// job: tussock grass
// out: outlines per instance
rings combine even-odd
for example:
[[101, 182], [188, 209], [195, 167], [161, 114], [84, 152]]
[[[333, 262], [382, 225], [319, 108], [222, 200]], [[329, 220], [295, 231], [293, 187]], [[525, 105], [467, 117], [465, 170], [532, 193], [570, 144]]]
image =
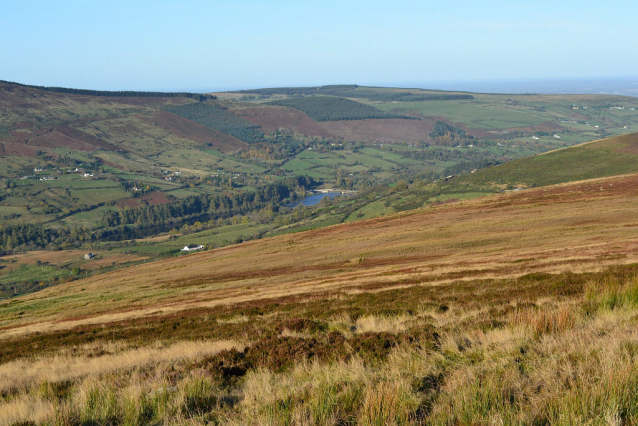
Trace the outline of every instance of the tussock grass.
[[215, 354], [223, 350], [241, 346], [233, 341], [219, 341], [217, 342], [181, 342], [165, 347], [159, 346], [134, 349], [126, 349], [117, 353], [109, 353], [99, 356], [86, 355], [82, 356], [64, 355], [23, 360], [18, 360], [0, 365], [0, 392], [5, 392], [25, 389], [40, 383], [48, 385], [77, 380], [89, 376], [93, 376], [117, 372], [123, 372], [157, 363], [168, 363], [205, 357]]
[[[277, 305], [271, 310], [238, 309], [234, 316], [224, 313], [219, 318], [242, 318], [220, 325], [239, 330], [255, 326], [257, 331], [247, 348], [234, 340], [155, 343], [137, 348], [122, 342], [99, 342], [60, 349], [56, 355], [17, 360], [0, 365], [0, 419], [8, 424], [29, 421], [39, 424], [282, 424], [309, 425], [370, 424], [636, 424], [638, 413], [638, 343], [635, 269], [615, 267], [599, 274], [575, 275], [529, 275], [510, 282], [481, 281], [438, 288], [441, 294], [429, 293], [429, 303], [411, 296], [408, 290], [396, 291], [397, 300], [384, 295], [364, 295], [304, 303], [293, 310], [290, 305]], [[320, 312], [339, 303], [346, 304], [343, 311]], [[512, 292], [503, 292], [504, 288], [527, 289], [512, 299]], [[214, 316], [209, 316], [206, 324], [220, 324]], [[358, 306], [366, 299], [374, 309]]]
[[[62, 386], [52, 378], [24, 380], [18, 390], [0, 400], [0, 424], [30, 421], [40, 424], [222, 424], [327, 425], [350, 424], [377, 425], [434, 424], [635, 424], [638, 420], [638, 332], [635, 327], [636, 306], [630, 302], [635, 282], [631, 276], [616, 281], [610, 277], [591, 282], [580, 296], [568, 298], [544, 298], [540, 304], [530, 303], [504, 304], [502, 309], [461, 311], [462, 307], [454, 308], [459, 315], [446, 318], [438, 346], [420, 348], [410, 344], [397, 346], [383, 359], [368, 359], [356, 356], [344, 361], [299, 360], [281, 373], [265, 368], [250, 369], [240, 381], [229, 384], [219, 379], [215, 355], [220, 349], [235, 346], [232, 342], [143, 348], [120, 348], [120, 353], [98, 357], [124, 363], [120, 369], [105, 367], [92, 374], [57, 377], [68, 385]], [[377, 323], [399, 325], [410, 321], [415, 315], [399, 314], [395, 316], [362, 316], [359, 324], [373, 324], [376, 331], [405, 333], [402, 327], [381, 327]], [[502, 319], [488, 330], [467, 319], [487, 315]], [[609, 308], [610, 293], [625, 301]], [[125, 362], [133, 353], [141, 360], [132, 367]], [[25, 366], [22, 371], [25, 377], [38, 377]], [[39, 360], [30, 365], [40, 372]], [[343, 322], [356, 322], [344, 316], [339, 318]], [[600, 306], [592, 312], [590, 305]]]
[[20, 422], [29, 421], [40, 424], [50, 419], [56, 419], [56, 408], [53, 402], [36, 396], [30, 396], [26, 395], [22, 397], [3, 403], [0, 407], [0, 425], [8, 425], [19, 424]]
[[224, 319], [220, 318], [217, 319], [217, 322], [221, 324], [242, 324], [246, 323], [251, 319], [246, 315], [238, 315], [236, 316]]
[[586, 290], [586, 299], [589, 303], [589, 307], [594, 309], [611, 310], [623, 307], [638, 307], [638, 277], [634, 276], [624, 281], [619, 280], [614, 277], [607, 278], [601, 282], [591, 281]]
[[355, 323], [355, 329], [357, 333], [376, 332], [383, 332], [396, 333], [407, 330], [409, 324], [406, 323], [414, 318], [411, 316], [406, 315], [392, 316], [378, 316], [371, 315], [358, 318]]
[[562, 305], [558, 307], [543, 307], [532, 309], [517, 309], [511, 314], [510, 323], [515, 327], [520, 327], [536, 337], [551, 333], [558, 333], [573, 328], [577, 320], [577, 315], [569, 305]]

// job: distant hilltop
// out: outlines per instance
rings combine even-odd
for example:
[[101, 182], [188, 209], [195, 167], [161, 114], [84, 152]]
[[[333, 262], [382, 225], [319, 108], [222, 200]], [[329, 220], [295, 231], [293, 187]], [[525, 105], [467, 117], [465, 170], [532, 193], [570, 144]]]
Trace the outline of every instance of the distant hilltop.
[[203, 101], [209, 99], [216, 99], [217, 97], [213, 95], [202, 94], [186, 92], [159, 92], [137, 91], [110, 91], [54, 87], [49, 87], [23, 84], [1, 80], [0, 83], [10, 84], [23, 87], [58, 93], [92, 96], [115, 97], [178, 97], [194, 99], [199, 101]]

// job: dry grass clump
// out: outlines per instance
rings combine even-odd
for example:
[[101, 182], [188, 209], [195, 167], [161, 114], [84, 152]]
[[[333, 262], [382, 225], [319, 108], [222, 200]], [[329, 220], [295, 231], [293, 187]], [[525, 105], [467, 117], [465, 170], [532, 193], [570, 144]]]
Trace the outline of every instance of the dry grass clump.
[[[548, 424], [638, 424], [638, 302], [638, 282], [631, 268], [582, 277], [569, 275], [525, 277], [510, 283], [514, 290], [527, 286], [530, 291], [513, 294], [500, 291], [503, 281], [450, 286], [438, 299], [402, 300], [400, 292], [386, 294], [383, 298], [353, 296], [342, 303], [354, 303], [351, 311], [332, 310], [322, 315], [322, 309], [334, 308], [335, 302], [318, 301], [301, 304], [298, 311], [286, 304], [244, 322], [258, 328], [247, 348], [232, 341], [206, 341], [157, 344], [134, 348], [124, 343], [98, 343], [63, 349], [55, 356], [13, 361], [0, 365], [0, 425], [24, 422], [61, 425], [100, 424], [104, 425], [201, 424], [261, 425]], [[485, 304], [474, 303], [478, 291]], [[248, 315], [239, 310], [231, 318]], [[385, 306], [389, 294], [395, 299]], [[207, 323], [218, 324], [214, 317]]]
[[411, 401], [411, 392], [406, 392], [399, 384], [392, 382], [380, 382], [375, 385], [370, 385], [366, 388], [366, 392], [360, 414], [358, 419], [360, 425], [380, 426], [398, 424], [407, 424], [410, 420], [414, 407], [419, 402]]
[[53, 402], [36, 396], [24, 396], [24, 397], [11, 400], [0, 405], [0, 425], [12, 425], [27, 421], [31, 421], [37, 424], [41, 424], [49, 419], [55, 418], [55, 412], [56, 408]]
[[224, 319], [220, 318], [217, 319], [217, 322], [221, 324], [242, 324], [246, 323], [251, 319], [246, 315], [239, 315]]
[[577, 316], [571, 306], [566, 303], [557, 307], [551, 307], [545, 306], [538, 308], [516, 309], [510, 316], [510, 323], [515, 327], [519, 327], [537, 337], [547, 334], [563, 332], [574, 327], [577, 320]]
[[165, 365], [145, 372], [138, 372], [129, 376], [117, 374], [98, 377], [90, 377], [76, 382], [65, 397], [51, 398], [39, 393], [34, 389], [18, 394], [7, 400], [0, 403], [0, 426], [22, 423], [77, 425], [95, 424], [114, 425], [119, 424], [134, 425], [142, 425], [163, 423], [170, 424], [182, 424], [186, 422], [205, 423], [204, 418], [211, 419], [210, 411], [223, 411], [223, 407], [235, 404], [238, 399], [221, 388], [212, 378], [195, 374], [184, 374], [179, 378], [171, 378], [170, 367]]
[[[156, 346], [125, 350], [114, 353], [107, 353], [96, 356], [91, 354], [87, 355], [75, 356], [68, 354], [31, 359], [13, 361], [0, 365], [0, 392], [4, 393], [28, 388], [41, 383], [46, 389], [56, 384], [71, 382], [89, 376], [97, 376], [114, 372], [123, 373], [130, 370], [142, 368], [149, 365], [197, 359], [215, 354], [223, 350], [242, 346], [233, 341], [206, 342], [180, 342], [165, 347], [160, 344]], [[118, 345], [111, 345], [111, 350]]]
[[408, 321], [413, 320], [412, 316], [405, 315], [391, 316], [380, 316], [368, 315], [357, 319], [355, 323], [355, 329], [357, 333], [376, 332], [386, 332], [395, 334], [406, 330], [409, 326]]
[[242, 346], [236, 342], [230, 341], [205, 342], [201, 341], [189, 341], [176, 343], [166, 347], [155, 346], [126, 350], [116, 353], [108, 353], [97, 356], [88, 355], [82, 356], [64, 355], [23, 360], [17, 360], [0, 365], [0, 392], [5, 392], [27, 388], [37, 383], [46, 383], [50, 384], [73, 381], [83, 377], [111, 373], [115, 371], [122, 372], [156, 363], [167, 363], [204, 357], [212, 355], [224, 350]]

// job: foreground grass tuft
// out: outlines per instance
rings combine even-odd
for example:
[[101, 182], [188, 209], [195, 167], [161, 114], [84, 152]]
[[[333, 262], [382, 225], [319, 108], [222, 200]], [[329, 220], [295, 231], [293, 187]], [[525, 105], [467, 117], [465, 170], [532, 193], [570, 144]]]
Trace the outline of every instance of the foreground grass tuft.
[[[484, 306], [473, 303], [474, 292], [463, 293], [459, 284], [450, 298], [395, 300], [403, 304], [354, 317], [338, 311], [317, 317], [322, 301], [305, 303], [302, 312], [280, 304], [259, 320], [262, 335], [239, 344], [234, 341], [158, 342], [141, 347], [121, 342], [102, 341], [72, 348], [61, 348], [57, 354], [12, 361], [0, 366], [0, 424], [84, 425], [225, 424], [285, 425], [526, 424], [638, 424], [638, 332], [636, 328], [638, 283], [634, 267], [613, 268], [598, 274], [525, 276], [509, 284], [513, 288], [529, 288], [513, 301], [511, 295], [497, 290]], [[241, 318], [241, 326], [255, 326], [254, 315], [242, 310], [229, 318]], [[491, 285], [500, 290], [502, 282], [483, 282], [470, 286], [485, 295]], [[220, 323], [232, 329], [237, 321]], [[549, 291], [539, 292], [534, 285], [540, 285]], [[212, 317], [209, 324], [220, 324]]]

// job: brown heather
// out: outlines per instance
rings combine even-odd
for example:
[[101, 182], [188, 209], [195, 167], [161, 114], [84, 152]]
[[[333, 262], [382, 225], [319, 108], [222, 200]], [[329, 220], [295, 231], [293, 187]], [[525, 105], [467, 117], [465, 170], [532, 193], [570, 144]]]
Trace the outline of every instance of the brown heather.
[[0, 304], [0, 424], [101, 425], [189, 424], [280, 425], [493, 424], [638, 425], [638, 251], [636, 203], [638, 174], [523, 191], [314, 231], [253, 242], [155, 264], [147, 264], [55, 287]]

